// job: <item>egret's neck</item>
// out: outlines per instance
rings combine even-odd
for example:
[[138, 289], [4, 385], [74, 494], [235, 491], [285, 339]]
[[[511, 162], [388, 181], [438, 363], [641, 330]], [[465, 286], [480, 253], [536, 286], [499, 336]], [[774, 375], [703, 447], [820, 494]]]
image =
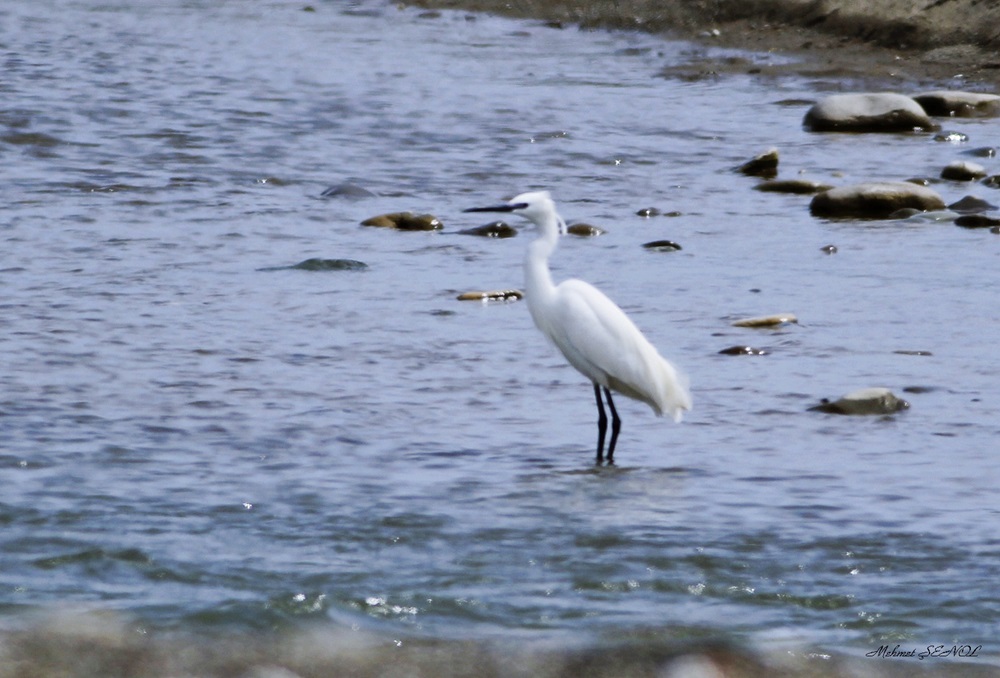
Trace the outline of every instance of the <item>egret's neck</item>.
[[560, 232], [560, 221], [558, 217], [553, 215], [553, 217], [536, 223], [539, 229], [539, 237], [530, 244], [527, 249], [524, 265], [526, 293], [529, 305], [533, 309], [542, 304], [554, 293], [555, 289], [548, 263], [548, 258], [556, 248]]

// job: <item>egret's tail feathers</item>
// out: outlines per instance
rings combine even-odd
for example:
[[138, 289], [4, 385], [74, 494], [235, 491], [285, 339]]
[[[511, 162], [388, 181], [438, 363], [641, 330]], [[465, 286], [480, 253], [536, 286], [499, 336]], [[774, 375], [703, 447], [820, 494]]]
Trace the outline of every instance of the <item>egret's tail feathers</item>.
[[672, 417], [675, 422], [681, 422], [684, 412], [690, 410], [692, 406], [692, 401], [688, 386], [688, 380], [686, 376], [680, 373], [669, 363], [664, 360], [663, 372], [660, 376], [660, 387], [655, 408], [659, 410], [658, 414], [667, 414]]

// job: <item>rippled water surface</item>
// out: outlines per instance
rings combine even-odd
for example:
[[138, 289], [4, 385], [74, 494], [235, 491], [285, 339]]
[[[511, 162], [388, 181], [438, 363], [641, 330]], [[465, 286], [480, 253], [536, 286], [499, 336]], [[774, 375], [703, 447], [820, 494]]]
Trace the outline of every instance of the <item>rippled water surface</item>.
[[[996, 309], [1000, 236], [943, 222], [829, 222], [808, 215], [808, 198], [759, 192], [730, 168], [772, 145], [780, 148], [782, 175], [832, 182], [933, 176], [967, 149], [998, 142], [996, 120], [945, 122], [971, 139], [963, 146], [915, 136], [813, 136], [799, 127], [809, 101], [842, 84], [793, 78], [765, 82], [748, 76], [664, 79], [663, 68], [698, 56], [701, 48], [640, 34], [588, 33], [458, 13], [426, 14], [377, 2], [104, 2], [8, 0], [0, 11], [0, 199], [0, 354], [0, 609], [11, 624], [21, 612], [65, 604], [120, 610], [156, 627], [271, 628], [312, 621], [437, 637], [613, 638], [635, 629], [660, 630], [678, 638], [712, 635], [867, 652], [880, 644], [983, 643], [994, 656], [1000, 570]], [[455, 300], [463, 290], [520, 288], [520, 261], [531, 230], [506, 240], [458, 234], [486, 221], [460, 211], [534, 188], [552, 189], [565, 217], [605, 228], [598, 238], [566, 237], [552, 262], [556, 277], [583, 276], [609, 292], [691, 380], [695, 408], [679, 427], [620, 397], [624, 425], [615, 468], [595, 468], [592, 390], [533, 329], [524, 302], [486, 305]], [[888, 386], [911, 402], [911, 410], [892, 417], [849, 418], [806, 411], [820, 399], [868, 386]], [[367, 216], [401, 210], [435, 213], [446, 226], [438, 233], [360, 227]], [[733, 319], [793, 311], [801, 322], [775, 330], [734, 329]], [[286, 268], [309, 258], [362, 260], [365, 270], [311, 271]], [[937, 184], [947, 203], [970, 193], [997, 202], [1000, 193], [977, 185]], [[679, 252], [649, 252], [641, 244], [664, 237], [682, 243]], [[769, 350], [765, 356], [720, 356], [721, 349], [744, 344]], [[372, 197], [320, 196], [326, 188], [362, 186]], [[638, 217], [647, 206], [673, 216]]]

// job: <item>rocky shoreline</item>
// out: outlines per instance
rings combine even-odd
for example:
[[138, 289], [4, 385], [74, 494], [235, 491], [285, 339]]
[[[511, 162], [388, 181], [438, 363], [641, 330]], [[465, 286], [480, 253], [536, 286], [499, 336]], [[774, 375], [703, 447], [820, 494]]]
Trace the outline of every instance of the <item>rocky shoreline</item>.
[[785, 73], [822, 74], [862, 80], [873, 85], [903, 82], [987, 91], [996, 90], [1000, 80], [1000, 4], [971, 0], [940, 0], [936, 2], [916, 3], [888, 0], [405, 0], [405, 4], [431, 9], [458, 9], [537, 19], [556, 26], [602, 29], [638, 30], [713, 45], [798, 57], [792, 66], [730, 60], [702, 65], [701, 73], [750, 72], [767, 76]]

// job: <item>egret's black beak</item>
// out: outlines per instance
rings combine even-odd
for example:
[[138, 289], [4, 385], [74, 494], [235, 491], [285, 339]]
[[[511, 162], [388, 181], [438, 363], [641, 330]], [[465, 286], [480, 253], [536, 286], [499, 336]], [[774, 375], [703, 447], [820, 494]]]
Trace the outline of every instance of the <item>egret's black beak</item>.
[[512, 212], [519, 209], [523, 209], [527, 207], [527, 203], [517, 203], [515, 204], [505, 203], [503, 204], [486, 207], [469, 208], [462, 211], [465, 212]]

